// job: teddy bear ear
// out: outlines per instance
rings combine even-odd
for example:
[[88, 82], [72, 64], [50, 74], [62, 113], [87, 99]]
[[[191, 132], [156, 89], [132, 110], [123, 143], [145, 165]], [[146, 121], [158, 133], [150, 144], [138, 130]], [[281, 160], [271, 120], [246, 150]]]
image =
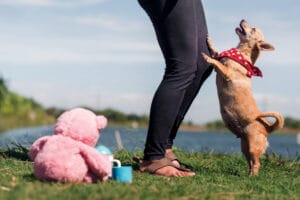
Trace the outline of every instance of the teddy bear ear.
[[97, 127], [98, 129], [102, 129], [106, 127], [107, 125], [107, 118], [101, 115], [96, 117]]

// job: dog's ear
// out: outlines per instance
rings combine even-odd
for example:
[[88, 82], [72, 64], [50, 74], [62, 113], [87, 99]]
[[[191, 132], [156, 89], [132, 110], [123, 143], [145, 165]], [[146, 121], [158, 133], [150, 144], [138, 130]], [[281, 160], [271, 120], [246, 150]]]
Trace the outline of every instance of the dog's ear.
[[258, 43], [258, 46], [260, 50], [265, 51], [272, 51], [276, 49], [270, 44], [264, 41], [262, 41]]

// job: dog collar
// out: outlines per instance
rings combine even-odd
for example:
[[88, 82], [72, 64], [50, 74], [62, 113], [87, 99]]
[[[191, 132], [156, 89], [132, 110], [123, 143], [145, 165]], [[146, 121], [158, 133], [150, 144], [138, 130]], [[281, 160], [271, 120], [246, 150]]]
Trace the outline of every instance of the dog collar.
[[246, 59], [244, 57], [238, 49], [234, 48], [224, 51], [218, 54], [218, 59], [220, 59], [226, 57], [231, 59], [237, 62], [247, 69], [247, 76], [251, 78], [253, 76], [258, 76], [262, 77], [263, 76], [261, 70], [257, 67], [253, 65]]

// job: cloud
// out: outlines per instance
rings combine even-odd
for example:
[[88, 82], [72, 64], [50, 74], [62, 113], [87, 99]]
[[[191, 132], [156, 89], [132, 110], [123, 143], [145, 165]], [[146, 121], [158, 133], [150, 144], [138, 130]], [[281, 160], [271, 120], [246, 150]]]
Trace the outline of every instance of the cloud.
[[33, 6], [40, 7], [59, 6], [69, 6], [88, 5], [102, 3], [110, 0], [1, 0], [0, 3], [0, 5], [17, 6]]
[[264, 93], [265, 94], [258, 93], [257, 94], [253, 94], [257, 102], [258, 107], [264, 112], [267, 111], [275, 111], [279, 112], [284, 116], [289, 116], [298, 118], [300, 117], [299, 112], [300, 114], [300, 96], [297, 96], [297, 95], [293, 97], [289, 96], [285, 96], [274, 94], [268, 93], [270, 94]]
[[[147, 42], [143, 43], [120, 41], [116, 44], [112, 44], [109, 42], [100, 41], [90, 45], [84, 45], [82, 41], [77, 42], [75, 41], [70, 45], [64, 41], [56, 41], [54, 46], [46, 41], [42, 42], [40, 41], [36, 43], [31, 42], [30, 45], [22, 44], [6, 44], [3, 40], [2, 46], [0, 46], [0, 54], [1, 52], [0, 62], [13, 65], [20, 65], [24, 66], [29, 65], [50, 65], [55, 63], [68, 64], [76, 63], [77, 64], [89, 64], [112, 63], [120, 63], [127, 64], [125, 63], [157, 62], [161, 62], [162, 58], [159, 50], [157, 46]], [[97, 46], [98, 42], [102, 46]]]
[[[94, 106], [102, 108], [111, 107], [127, 112], [148, 113], [151, 99], [163, 70], [163, 59], [150, 21], [142, 9], [137, 7], [137, 1], [85, 0], [0, 0], [0, 6], [10, 6], [22, 9], [12, 9], [10, 13], [2, 12], [2, 19], [0, 25], [3, 30], [0, 39], [0, 59], [1, 71], [6, 72], [3, 76], [11, 78], [13, 90], [34, 98], [47, 106], [70, 107], [82, 105]], [[299, 62], [297, 54], [300, 42], [298, 38], [299, 28], [295, 19], [289, 19], [294, 15], [281, 9], [274, 13], [270, 8], [263, 7], [255, 12], [240, 12], [240, 9], [250, 9], [232, 6], [229, 10], [224, 6], [217, 10], [216, 3], [232, 4], [236, 1], [223, 2], [206, 0], [205, 4], [212, 6], [208, 10], [208, 27], [214, 43], [219, 52], [237, 45], [237, 37], [234, 32], [234, 28], [238, 25], [241, 16], [263, 29], [267, 40], [275, 46], [276, 51], [263, 53], [257, 65], [263, 68], [267, 78], [274, 77], [268, 83], [266, 78], [261, 86], [260, 94], [255, 94], [259, 108], [267, 110], [273, 110], [281, 112], [286, 116], [300, 115], [300, 98], [295, 94], [298, 89], [296, 85]], [[209, 87], [201, 89], [200, 98], [195, 100], [192, 107], [185, 119], [201, 123], [220, 118], [218, 102], [215, 92], [215, 73], [208, 82]], [[111, 11], [116, 5], [121, 5], [116, 13]], [[38, 8], [29, 13], [26, 8]], [[40, 79], [32, 84], [29, 80]], [[76, 8], [67, 10], [55, 8]], [[277, 80], [279, 71], [282, 78]], [[91, 6], [87, 9], [80, 9], [85, 6]], [[110, 2], [104, 7], [104, 2]]]
[[113, 16], [102, 14], [103, 15], [93, 16], [84, 16], [76, 17], [75, 19], [76, 23], [80, 24], [81, 25], [92, 26], [100, 28], [103, 28], [104, 30], [108, 30], [116, 32], [134, 32], [141, 31], [145, 28], [144, 24], [142, 24], [136, 21], [130, 21], [118, 18]]
[[49, 5], [51, 1], [47, 0], [2, 0], [1, 2], [0, 0], [0, 5], [4, 5], [17, 6], [25, 6], [23, 5], [32, 6], [45, 6]]
[[[93, 16], [77, 16], [64, 15], [56, 16], [54, 14], [52, 21], [38, 22], [27, 20], [21, 23], [13, 21], [9, 22], [5, 21], [0, 22], [1, 27], [6, 27], [6, 31], [0, 37], [0, 55], [1, 53], [0, 62], [2, 63], [16, 65], [48, 65], [60, 63], [64, 64], [77, 63], [75, 64], [108, 63], [121, 63], [162, 62], [162, 57], [157, 42], [144, 38], [144, 30], [147, 29], [142, 21], [134, 20], [128, 20], [122, 19], [116, 16], [104, 14]], [[153, 29], [149, 33], [153, 35]], [[148, 29], [152, 28], [149, 25]]]

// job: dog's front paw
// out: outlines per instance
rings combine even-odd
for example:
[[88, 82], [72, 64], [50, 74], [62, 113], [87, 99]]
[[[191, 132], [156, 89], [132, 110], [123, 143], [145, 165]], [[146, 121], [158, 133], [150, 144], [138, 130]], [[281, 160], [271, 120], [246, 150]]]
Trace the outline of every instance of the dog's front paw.
[[207, 40], [206, 40], [209, 51], [212, 57], [213, 58], [217, 58], [218, 54], [218, 53], [215, 49], [212, 43], [212, 41], [210, 37], [208, 36], [207, 35]]
[[207, 37], [207, 44], [210, 49], [214, 49], [213, 46], [211, 38], [208, 36]]
[[202, 56], [204, 60], [208, 63], [212, 64], [213, 63], [213, 59], [206, 54], [204, 53], [202, 53]]

